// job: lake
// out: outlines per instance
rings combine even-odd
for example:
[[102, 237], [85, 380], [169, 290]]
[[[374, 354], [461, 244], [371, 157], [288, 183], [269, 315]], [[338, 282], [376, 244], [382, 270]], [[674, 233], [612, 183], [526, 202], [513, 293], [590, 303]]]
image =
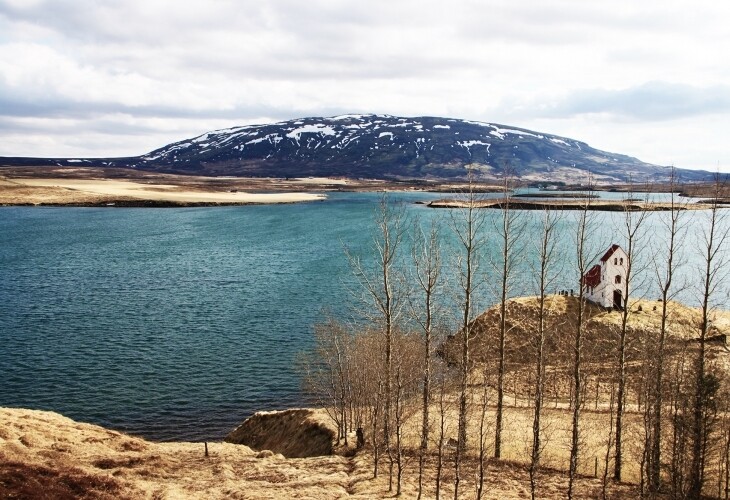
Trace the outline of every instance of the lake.
[[[322, 320], [324, 308], [341, 317], [356, 313], [351, 292], [356, 286], [343, 251], [343, 244], [367, 258], [371, 254], [372, 217], [380, 195], [373, 193], [332, 193], [325, 202], [287, 205], [156, 209], [132, 208], [64, 208], [0, 207], [0, 406], [23, 407], [56, 411], [77, 420], [94, 423], [157, 440], [218, 440], [254, 411], [305, 405], [295, 364], [298, 353], [312, 345], [312, 325]], [[622, 240], [615, 234], [622, 215], [602, 213], [590, 240], [598, 251]], [[575, 213], [568, 213], [562, 225], [564, 266], [556, 289], [576, 288], [576, 275], [571, 263], [570, 231]], [[393, 195], [407, 202], [407, 213], [428, 220], [437, 216], [449, 223], [448, 211], [430, 209], [410, 202], [445, 197], [437, 194], [409, 193]], [[642, 261], [650, 263], [651, 243], [662, 240], [661, 213], [650, 213]], [[528, 243], [513, 294], [532, 293]], [[694, 277], [696, 237], [687, 237], [684, 277]], [[647, 272], [639, 293], [653, 298], [651, 272]], [[691, 212], [691, 232], [703, 228], [703, 212]], [[493, 300], [487, 285], [480, 296], [480, 307], [487, 307]], [[540, 211], [524, 213], [533, 232]], [[727, 307], [727, 283], [723, 283], [719, 304]], [[453, 236], [445, 229], [444, 248], [454, 247]], [[689, 288], [681, 297], [690, 303], [695, 297]], [[484, 249], [485, 269], [491, 249]], [[489, 211], [489, 218], [498, 217], [499, 211]]]

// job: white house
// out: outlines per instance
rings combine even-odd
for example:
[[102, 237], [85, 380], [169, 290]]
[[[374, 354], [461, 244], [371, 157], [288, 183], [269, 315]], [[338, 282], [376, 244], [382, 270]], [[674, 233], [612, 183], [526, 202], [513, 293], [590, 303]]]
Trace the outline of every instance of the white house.
[[583, 277], [583, 297], [604, 307], [621, 309], [624, 307], [627, 295], [627, 288], [626, 277], [629, 259], [624, 250], [618, 244], [613, 244], [603, 256], [598, 263], [591, 268]]

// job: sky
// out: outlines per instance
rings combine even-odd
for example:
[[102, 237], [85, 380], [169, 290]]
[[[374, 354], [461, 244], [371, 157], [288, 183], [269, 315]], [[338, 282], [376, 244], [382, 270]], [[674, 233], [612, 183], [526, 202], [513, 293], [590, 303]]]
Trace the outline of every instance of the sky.
[[305, 117], [360, 113], [458, 118], [510, 125], [581, 140], [599, 149], [630, 155], [653, 164], [730, 172], [730, 3], [713, 0], [521, 0], [210, 0], [203, 2], [168, 0], [0, 0], [0, 156], [75, 157], [135, 156], [211, 130]]

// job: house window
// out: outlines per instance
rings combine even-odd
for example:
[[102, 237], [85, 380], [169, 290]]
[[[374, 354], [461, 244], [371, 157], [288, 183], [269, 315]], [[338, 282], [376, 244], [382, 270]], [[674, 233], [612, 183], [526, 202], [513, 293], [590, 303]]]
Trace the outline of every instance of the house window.
[[621, 284], [621, 275], [616, 275], [615, 278], [615, 284]]
[[617, 265], [618, 263], [618, 259], [616, 258], [614, 258], [614, 265]]
[[620, 265], [623, 265], [623, 260], [625, 259], [621, 258], [620, 259]]

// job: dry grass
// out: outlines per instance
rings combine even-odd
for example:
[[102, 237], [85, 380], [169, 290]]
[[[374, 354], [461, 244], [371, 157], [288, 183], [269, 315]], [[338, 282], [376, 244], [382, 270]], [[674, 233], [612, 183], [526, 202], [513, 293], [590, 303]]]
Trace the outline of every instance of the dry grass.
[[[208, 443], [210, 457], [205, 457], [203, 443], [153, 443], [88, 424], [82, 424], [50, 412], [1, 408], [0, 413], [0, 497], [24, 499], [49, 498], [59, 499], [82, 498], [106, 499], [117, 498], [176, 499], [199, 498], [269, 499], [274, 498], [386, 498], [394, 496], [388, 491], [386, 463], [382, 463], [380, 478], [372, 479], [372, 454], [365, 450], [350, 458], [339, 456], [287, 459], [278, 454], [257, 452], [245, 446], [225, 443]], [[514, 499], [526, 497], [529, 476], [523, 466], [506, 462], [490, 462], [487, 467], [486, 498]], [[546, 469], [540, 473], [539, 492], [541, 498], [564, 498], [567, 483], [566, 475]], [[417, 460], [412, 456], [406, 460], [404, 498], [413, 498], [417, 491]], [[577, 495], [582, 498], [596, 497], [601, 482], [592, 478], [581, 478], [577, 485]], [[464, 499], [474, 497], [476, 463], [470, 459], [462, 491]], [[433, 497], [435, 480], [435, 457], [429, 456], [425, 481], [427, 497]], [[609, 491], [612, 498], [633, 498], [632, 487], [626, 485], [612, 486]], [[452, 493], [453, 469], [447, 462], [443, 479], [444, 494]]]
[[257, 452], [245, 446], [225, 443], [208, 443], [209, 457], [204, 457], [204, 443], [153, 443], [91, 425], [78, 423], [54, 413], [6, 408], [0, 411], [0, 498], [39, 498], [40, 488], [50, 479], [56, 485], [47, 498], [295, 498], [333, 498], [345, 496], [349, 481], [349, 460], [336, 456], [288, 460], [278, 454]]
[[[583, 356], [587, 368], [592, 367], [599, 373], [602, 366], [610, 376], [611, 364], [615, 358], [621, 326], [622, 313], [586, 303]], [[578, 298], [573, 296], [549, 295], [546, 301], [545, 327], [546, 331], [545, 348], [547, 365], [559, 369], [568, 367], [572, 358], [573, 333], [577, 319]], [[539, 314], [537, 297], [522, 297], [509, 300], [507, 306], [506, 361], [511, 370], [522, 371], [531, 364], [534, 351], [534, 336], [537, 329]], [[661, 322], [662, 303], [658, 301], [636, 300], [631, 302], [627, 326], [628, 363], [640, 361], [646, 354], [645, 349], [650, 348], [649, 340], [657, 337]], [[683, 350], [688, 341], [698, 337], [700, 318], [699, 310], [674, 302], [668, 302], [668, 350], [673, 351]], [[478, 362], [494, 362], [498, 353], [495, 347], [499, 330], [499, 308], [494, 306], [473, 320], [472, 359]], [[713, 326], [708, 335], [730, 334], [730, 312], [717, 311], [712, 314]], [[454, 362], [458, 359], [459, 339], [459, 335], [447, 339], [443, 349], [446, 358]]]

